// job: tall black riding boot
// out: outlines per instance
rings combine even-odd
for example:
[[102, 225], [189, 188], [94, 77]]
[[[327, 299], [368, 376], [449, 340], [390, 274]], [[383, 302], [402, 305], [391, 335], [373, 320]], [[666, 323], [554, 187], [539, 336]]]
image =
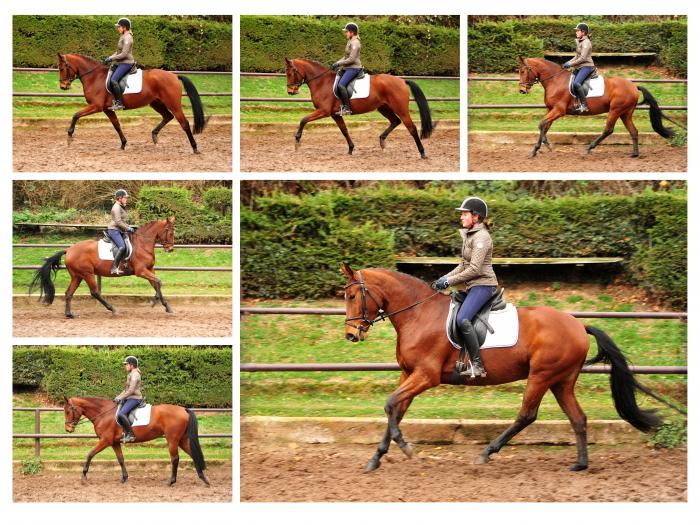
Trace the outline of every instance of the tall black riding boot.
[[125, 109], [122, 99], [122, 91], [119, 82], [110, 81], [110, 86], [113, 96], [114, 100], [113, 104], [109, 109], [113, 111]]
[[580, 112], [582, 113], [588, 111], [588, 108], [586, 102], [586, 94], [585, 94], [583, 86], [576, 86], [575, 89], [576, 94], [580, 104], [579, 111]]
[[119, 266], [126, 253], [126, 246], [118, 250], [114, 258], [114, 259], [110, 274], [119, 275], [123, 273], [119, 268]]
[[342, 116], [352, 114], [350, 107], [349, 96], [347, 88], [339, 84], [337, 87], [339, 96], [341, 100], [341, 109], [335, 114]]
[[122, 438], [122, 442], [126, 443], [135, 441], [135, 437], [130, 423], [129, 422], [128, 417], [124, 415], [119, 415], [119, 422], [122, 427], [124, 433]]
[[466, 349], [469, 354], [472, 365], [472, 369], [461, 372], [461, 375], [468, 375], [474, 377], [485, 377], [486, 373], [480, 355], [480, 349], [478, 341], [472, 322], [466, 319], [461, 322], [459, 326], [462, 338], [462, 344], [465, 345]]

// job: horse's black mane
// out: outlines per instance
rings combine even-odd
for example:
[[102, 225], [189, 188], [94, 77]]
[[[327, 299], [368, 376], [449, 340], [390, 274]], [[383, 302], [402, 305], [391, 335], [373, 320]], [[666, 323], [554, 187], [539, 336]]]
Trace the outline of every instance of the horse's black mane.
[[383, 268], [366, 268], [369, 270], [376, 271], [381, 273], [385, 273], [391, 275], [398, 275], [407, 279], [414, 282], [417, 286], [418, 284], [429, 287], [429, 284], [423, 280], [414, 276], [401, 272], [387, 269]]
[[77, 53], [73, 53], [74, 55], [93, 62], [97, 63], [101, 62], [99, 60], [87, 55]]
[[318, 61], [310, 59], [300, 59], [313, 64], [314, 64], [326, 70], [330, 70], [327, 66], [323, 64]]

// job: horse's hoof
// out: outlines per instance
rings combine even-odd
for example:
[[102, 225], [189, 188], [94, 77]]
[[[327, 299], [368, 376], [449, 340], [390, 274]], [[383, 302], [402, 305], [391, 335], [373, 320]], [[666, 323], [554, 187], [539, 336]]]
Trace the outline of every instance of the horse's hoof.
[[298, 150], [300, 147], [300, 141], [295, 141], [295, 151], [299, 151]]
[[631, 158], [637, 158], [639, 157], [639, 153], [633, 153], [632, 155], [631, 153]]
[[117, 315], [117, 310], [114, 308], [112, 308], [111, 311], [112, 315]]
[[157, 144], [158, 143], [158, 139], [157, 135], [153, 134], [152, 135], [152, 140], [154, 144]]
[[122, 143], [121, 146], [121, 150], [124, 151], [125, 149], [126, 143]]
[[373, 458], [372, 457], [367, 464], [364, 469], [364, 473], [368, 473], [373, 471], [379, 468], [380, 464], [380, 460]]
[[530, 153], [529, 158], [534, 158], [537, 154], [537, 150], [534, 150]]
[[176, 481], [177, 480], [171, 480], [168, 482], [168, 486], [172, 487], [173, 486], [175, 485]]
[[124, 477], [126, 478], [122, 478], [121, 481], [122, 484], [126, 483], [128, 479], [128, 477]]
[[405, 455], [409, 458], [413, 458], [413, 447], [408, 443], [401, 447], [400, 448]]
[[487, 464], [489, 461], [489, 457], [487, 456], [480, 455], [474, 460], [474, 464]]
[[427, 155], [423, 153], [421, 153], [421, 158], [422, 160], [427, 159]]
[[171, 314], [175, 313], [174, 312], [171, 308], [167, 307], [169, 308], [166, 308], [166, 313]]
[[553, 150], [549, 143], [548, 143], [546, 144], [545, 144], [549, 151], [550, 152], [554, 151]]
[[385, 141], [381, 139], [380, 140], [380, 146], [383, 151], [385, 148]]
[[66, 313], [65, 316], [66, 318], [71, 319], [75, 318], [74, 314], [70, 313]]
[[73, 137], [69, 135], [67, 138], [67, 144], [69, 147], [73, 139]]
[[580, 471], [585, 470], [589, 467], [588, 466], [587, 464], [582, 464], [576, 463], [569, 468], [570, 471]]
[[84, 474], [81, 478], [81, 484], [87, 484], [88, 482], [87, 478]]

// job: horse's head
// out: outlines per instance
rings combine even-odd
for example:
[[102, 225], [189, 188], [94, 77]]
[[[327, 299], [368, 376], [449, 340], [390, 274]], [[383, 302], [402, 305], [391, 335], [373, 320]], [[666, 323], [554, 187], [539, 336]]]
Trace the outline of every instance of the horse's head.
[[77, 72], [73, 66], [72, 67], [65, 55], [58, 53], [59, 63], [58, 62], [59, 74], [59, 85], [62, 90], [66, 90], [70, 89], [72, 81], [76, 78]]
[[371, 291], [368, 286], [362, 271], [353, 271], [349, 265], [344, 263], [341, 270], [348, 280], [345, 286], [345, 309], [346, 313], [345, 326], [345, 338], [353, 343], [365, 340], [368, 331], [382, 311], [383, 298], [376, 288]]
[[520, 94], [528, 94], [533, 85], [539, 81], [539, 72], [530, 65], [527, 60], [520, 57], [518, 57], [519, 71], [519, 90]]
[[65, 430], [70, 433], [74, 432], [77, 425], [79, 421], [83, 414], [82, 409], [78, 406], [74, 405], [64, 394], [63, 398], [64, 402], [64, 410]]
[[290, 95], [295, 95], [299, 93], [299, 89], [304, 82], [304, 76], [299, 70], [295, 60], [290, 60], [285, 57], [286, 65], [287, 93]]
[[166, 252], [172, 252], [174, 249], [174, 229], [175, 217], [173, 216], [166, 219], [164, 227], [156, 236], [157, 239], [161, 244], [164, 248]]

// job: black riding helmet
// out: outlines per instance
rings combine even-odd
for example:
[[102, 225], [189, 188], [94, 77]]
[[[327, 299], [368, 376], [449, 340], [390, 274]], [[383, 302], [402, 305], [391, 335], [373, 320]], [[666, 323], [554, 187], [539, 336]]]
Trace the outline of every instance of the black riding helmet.
[[115, 192], [115, 199], [117, 199], [125, 197], [129, 197], [129, 196], [127, 191], [123, 189], [120, 189]]
[[121, 26], [126, 28], [128, 30], [132, 29], [131, 28], [131, 23], [129, 19], [127, 18], [120, 18], [116, 24], [115, 23], [115, 27]]
[[138, 367], [138, 359], [134, 356], [129, 356], [127, 357], [126, 357], [123, 363], [124, 364], [130, 364], [135, 367]]
[[343, 30], [344, 31], [350, 31], [356, 34], [359, 34], [359, 29], [357, 25], [357, 24], [351, 22], [346, 24]]
[[580, 30], [579, 29], [587, 34], [589, 34], [589, 26], [585, 23], [579, 23], [575, 28], [576, 30]]
[[460, 211], [467, 211], [478, 214], [482, 220], [486, 218], [488, 213], [488, 207], [486, 203], [481, 198], [475, 197], [467, 197], [462, 203], [460, 207], [454, 209]]

